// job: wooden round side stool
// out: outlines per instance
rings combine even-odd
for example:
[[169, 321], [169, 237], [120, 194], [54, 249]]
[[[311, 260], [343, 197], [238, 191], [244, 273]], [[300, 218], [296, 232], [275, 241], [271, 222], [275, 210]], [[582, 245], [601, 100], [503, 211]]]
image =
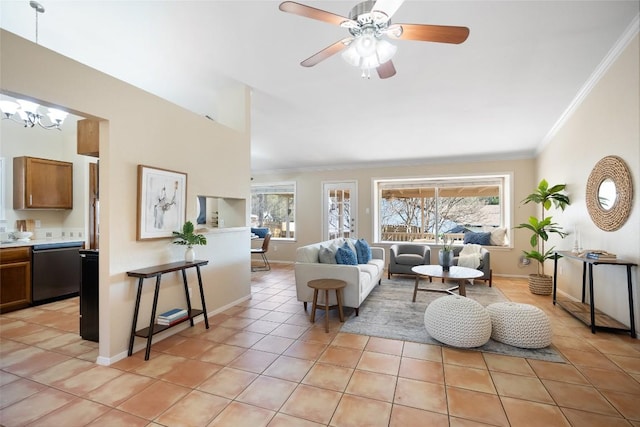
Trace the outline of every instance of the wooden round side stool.
[[[339, 312], [339, 317], [341, 322], [344, 322], [344, 318], [342, 306], [342, 291], [346, 286], [346, 281], [335, 279], [317, 279], [309, 281], [307, 285], [314, 290], [313, 304], [311, 311], [310, 320], [313, 324], [315, 321], [315, 315], [316, 309], [321, 309], [325, 310], [325, 331], [328, 332], [329, 328], [328, 324], [329, 310], [336, 307], [336, 306], [329, 306], [329, 291], [334, 290], [336, 294], [337, 306]], [[324, 292], [324, 306], [318, 307], [317, 304], [319, 290]]]

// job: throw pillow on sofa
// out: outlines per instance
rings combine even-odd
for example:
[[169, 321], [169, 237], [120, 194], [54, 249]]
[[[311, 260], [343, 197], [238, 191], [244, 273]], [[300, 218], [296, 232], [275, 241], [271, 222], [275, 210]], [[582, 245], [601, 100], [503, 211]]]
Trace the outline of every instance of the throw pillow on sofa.
[[464, 239], [463, 244], [467, 244], [491, 245], [491, 232], [468, 232], [464, 234]]
[[367, 264], [371, 258], [371, 251], [370, 247], [368, 243], [365, 239], [358, 239], [355, 244], [357, 259], [359, 264]]
[[336, 252], [335, 252], [330, 248], [326, 248], [328, 247], [321, 246], [318, 254], [319, 262], [325, 264], [335, 264], [337, 263], [336, 258]]
[[357, 265], [358, 263], [357, 257], [355, 253], [350, 249], [348, 244], [345, 242], [342, 247], [338, 248], [335, 257], [337, 264], [350, 265]]

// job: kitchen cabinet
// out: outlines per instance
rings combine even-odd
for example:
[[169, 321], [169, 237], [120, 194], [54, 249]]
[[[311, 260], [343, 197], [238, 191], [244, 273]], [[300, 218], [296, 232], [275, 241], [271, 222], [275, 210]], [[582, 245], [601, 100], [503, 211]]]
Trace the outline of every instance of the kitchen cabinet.
[[3, 313], [27, 307], [31, 304], [31, 247], [17, 247], [15, 248], [4, 248], [0, 249], [0, 312]]
[[86, 155], [94, 157], [99, 157], [99, 120], [85, 119], [77, 121], [77, 153], [81, 155]]
[[23, 156], [13, 158], [13, 199], [14, 209], [73, 209], [73, 163], [67, 162], [30, 157]]

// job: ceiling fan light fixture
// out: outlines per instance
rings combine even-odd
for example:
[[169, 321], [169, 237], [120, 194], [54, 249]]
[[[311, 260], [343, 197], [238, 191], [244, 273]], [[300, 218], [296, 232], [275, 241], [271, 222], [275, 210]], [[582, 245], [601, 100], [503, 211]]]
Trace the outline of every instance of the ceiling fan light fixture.
[[378, 41], [372, 32], [365, 32], [362, 36], [358, 37], [355, 41], [355, 48], [358, 54], [362, 57], [368, 57], [373, 55], [376, 53]]
[[343, 59], [350, 65], [365, 70], [375, 69], [376, 68], [392, 59], [397, 50], [397, 46], [385, 40], [366, 34], [355, 39], [341, 54]]
[[397, 50], [397, 46], [391, 43], [386, 40], [380, 39], [377, 44], [376, 48], [376, 52], [378, 59], [381, 64], [385, 63], [392, 59], [395, 54]]
[[356, 50], [354, 43], [351, 43], [348, 48], [343, 51], [341, 55], [344, 61], [348, 64], [355, 67], [360, 67], [360, 61], [361, 57]]

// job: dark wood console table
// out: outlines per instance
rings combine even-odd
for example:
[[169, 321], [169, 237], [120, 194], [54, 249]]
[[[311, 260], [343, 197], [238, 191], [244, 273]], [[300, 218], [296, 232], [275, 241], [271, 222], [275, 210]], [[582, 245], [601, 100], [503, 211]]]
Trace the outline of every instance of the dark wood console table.
[[[194, 326], [193, 318], [203, 314], [206, 328], [209, 329], [209, 325], [201, 275], [200, 267], [209, 263], [205, 260], [196, 260], [192, 262], [187, 262], [183, 261], [160, 265], [127, 272], [128, 277], [138, 277], [138, 288], [129, 344], [128, 355], [131, 356], [133, 351], [134, 338], [137, 336], [147, 339], [145, 356], [145, 360], [149, 359], [152, 340], [153, 335], [177, 325], [183, 322], [171, 325], [160, 325], [155, 322], [157, 305], [162, 275], [167, 273], [180, 271], [182, 273], [188, 316], [183, 321], [189, 321], [191, 326]], [[140, 330], [136, 330], [143, 284], [143, 279], [156, 277], [153, 303], [149, 327]], [[187, 281], [186, 270], [190, 268], [195, 268], [197, 272], [198, 282], [201, 298], [202, 310], [192, 309]]]
[[[587, 258], [584, 256], [579, 256], [571, 252], [563, 251], [559, 251], [554, 253], [553, 305], [558, 304], [579, 320], [591, 327], [591, 331], [595, 334], [596, 328], [607, 330], [615, 330], [629, 332], [632, 338], [636, 338], [631, 267], [637, 266], [637, 264], [618, 259], [610, 260], [599, 260]], [[613, 319], [595, 308], [593, 276], [593, 266], [605, 265], [626, 267], [630, 323], [629, 327]], [[577, 260], [583, 262], [582, 289], [582, 298], [581, 303], [572, 301], [559, 301], [556, 299], [557, 281], [557, 269], [558, 259], [562, 257]], [[587, 278], [588, 276], [589, 303], [585, 303], [585, 296], [586, 290]]]

